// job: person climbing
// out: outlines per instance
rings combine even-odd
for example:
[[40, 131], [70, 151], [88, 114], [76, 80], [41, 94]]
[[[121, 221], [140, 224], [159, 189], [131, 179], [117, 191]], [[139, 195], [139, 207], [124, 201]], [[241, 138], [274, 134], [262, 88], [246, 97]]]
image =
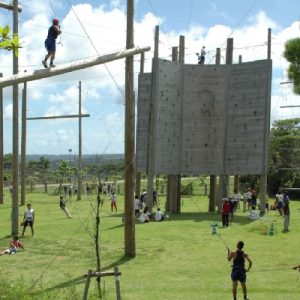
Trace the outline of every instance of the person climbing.
[[[244, 296], [244, 300], [250, 300], [247, 298], [246, 277], [246, 272], [249, 272], [252, 266], [252, 261], [248, 255], [244, 252], [242, 250], [244, 246], [244, 242], [240, 240], [237, 244], [237, 250], [233, 252], [232, 253], [228, 247], [228, 253], [227, 257], [229, 261], [233, 260], [232, 273], [231, 271], [232, 287], [233, 296], [234, 300], [238, 299], [237, 298], [237, 291], [238, 281], [242, 282], [241, 283], [242, 288]], [[245, 266], [245, 258], [248, 262], [248, 268], [246, 271]]]
[[198, 54], [200, 53], [196, 53], [196, 54], [198, 57], [198, 64], [204, 64], [205, 62], [205, 55], [207, 54], [205, 50], [205, 46], [203, 46], [201, 50], [200, 55]]
[[60, 28], [59, 21], [56, 17], [52, 20], [52, 24], [49, 28], [47, 37], [45, 41], [45, 47], [48, 52], [45, 57], [42, 63], [45, 68], [48, 68], [47, 61], [50, 57], [50, 67], [55, 67], [54, 62], [56, 50], [56, 40], [57, 38], [62, 32]]

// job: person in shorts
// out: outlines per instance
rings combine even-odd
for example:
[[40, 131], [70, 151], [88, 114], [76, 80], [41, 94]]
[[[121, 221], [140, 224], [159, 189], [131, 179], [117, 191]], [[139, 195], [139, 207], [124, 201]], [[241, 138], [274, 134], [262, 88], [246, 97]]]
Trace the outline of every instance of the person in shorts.
[[[237, 244], [237, 250], [233, 252], [231, 252], [228, 248], [228, 261], [234, 260], [233, 261], [232, 271], [231, 273], [232, 285], [233, 299], [236, 300], [237, 298], [237, 290], [238, 282], [242, 283], [241, 284], [244, 296], [244, 300], [250, 300], [247, 298], [246, 277], [246, 273], [249, 272], [252, 266], [252, 261], [248, 255], [242, 250], [244, 246], [244, 242], [240, 240]], [[245, 269], [245, 260], [249, 261], [248, 262], [248, 267], [249, 268]]]
[[34, 210], [31, 205], [30, 203], [26, 205], [28, 206], [27, 207], [25, 211], [23, 220], [22, 225], [23, 223], [23, 229], [22, 236], [23, 238], [27, 226], [30, 226], [31, 230], [32, 236], [34, 236], [34, 227], [33, 229], [35, 218], [35, 214]]
[[20, 247], [21, 248], [24, 250], [24, 246], [23, 245], [19, 240], [18, 236], [14, 236], [12, 240], [10, 242], [9, 248], [1, 252], [0, 251], [0, 255], [9, 254], [11, 255], [16, 254], [16, 253]]
[[45, 41], [45, 47], [48, 53], [46, 55], [42, 63], [45, 68], [48, 68], [47, 60], [50, 58], [50, 67], [55, 67], [54, 62], [56, 50], [56, 40], [59, 34], [60, 35], [61, 34], [61, 30], [59, 25], [59, 21], [56, 17], [52, 20], [52, 24], [49, 28], [47, 37]]

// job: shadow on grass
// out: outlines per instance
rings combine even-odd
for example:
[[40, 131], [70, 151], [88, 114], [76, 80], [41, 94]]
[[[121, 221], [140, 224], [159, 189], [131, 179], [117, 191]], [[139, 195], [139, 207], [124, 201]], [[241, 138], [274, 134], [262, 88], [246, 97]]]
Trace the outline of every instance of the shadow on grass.
[[[40, 294], [44, 292], [50, 292], [58, 289], [62, 289], [85, 283], [86, 282], [86, 278], [82, 275], [71, 279], [53, 286], [42, 290], [42, 291], [33, 292], [32, 295], [36, 295]], [[119, 266], [131, 260], [132, 259], [124, 256], [123, 255], [120, 259], [102, 268], [101, 267], [101, 271], [106, 271], [112, 269], [117, 266]]]
[[[189, 220], [197, 222], [207, 221], [210, 222], [222, 222], [222, 219], [220, 214], [212, 212], [189, 212], [185, 213], [177, 214], [172, 214], [170, 217], [170, 221], [178, 221]], [[249, 219], [245, 216], [235, 215], [232, 223], [237, 223], [243, 225], [249, 224], [250, 223], [254, 221]]]

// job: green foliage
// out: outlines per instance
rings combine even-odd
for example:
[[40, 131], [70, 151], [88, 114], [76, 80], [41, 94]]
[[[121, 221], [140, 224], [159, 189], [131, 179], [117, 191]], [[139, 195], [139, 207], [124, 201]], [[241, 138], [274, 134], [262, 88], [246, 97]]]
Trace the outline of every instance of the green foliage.
[[10, 35], [10, 29], [8, 26], [2, 27], [0, 25], [0, 49], [2, 49], [10, 51], [12, 50], [13, 51], [15, 56], [18, 56], [19, 50], [19, 48], [21, 48], [18, 35], [14, 34], [12, 38]]
[[[299, 126], [300, 122], [300, 118], [293, 118], [295, 119], [279, 120], [275, 121], [271, 130], [270, 135], [269, 160], [268, 181], [268, 189], [271, 194], [275, 194], [278, 190], [279, 187], [299, 187], [300, 172], [296, 169], [299, 165], [300, 161], [300, 130]], [[283, 170], [288, 168], [295, 168], [291, 170]]]
[[296, 94], [300, 94], [300, 38], [296, 38], [294, 39], [288, 40], [285, 45], [284, 57], [290, 62], [290, 64], [288, 70], [288, 75], [289, 79], [293, 81], [294, 85], [294, 91]]
[[181, 187], [181, 194], [184, 195], [192, 195], [193, 193], [193, 183], [191, 182], [185, 185], [182, 184]]

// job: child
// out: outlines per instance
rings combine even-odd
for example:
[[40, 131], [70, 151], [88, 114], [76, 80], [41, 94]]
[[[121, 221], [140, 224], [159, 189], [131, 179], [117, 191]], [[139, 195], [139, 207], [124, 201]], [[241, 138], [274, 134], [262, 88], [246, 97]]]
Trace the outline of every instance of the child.
[[16, 253], [19, 248], [23, 248], [21, 249], [25, 250], [24, 247], [20, 241], [19, 242], [18, 236], [14, 236], [12, 240], [11, 239], [9, 248], [1, 252], [0, 251], [0, 255], [9, 254], [13, 255], [14, 254]]

